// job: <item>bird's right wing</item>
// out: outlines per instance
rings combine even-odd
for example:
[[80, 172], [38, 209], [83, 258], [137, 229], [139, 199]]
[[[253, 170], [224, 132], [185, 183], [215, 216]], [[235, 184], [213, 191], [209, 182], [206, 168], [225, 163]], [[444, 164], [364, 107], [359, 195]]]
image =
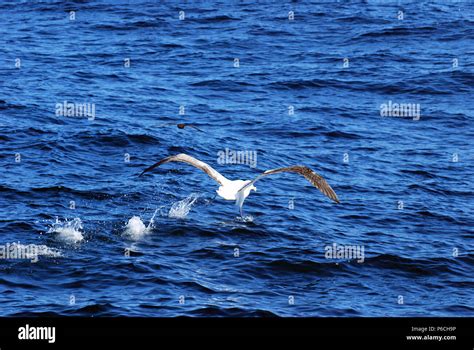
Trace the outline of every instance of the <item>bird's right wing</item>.
[[274, 174], [285, 172], [290, 172], [297, 173], [305, 177], [311, 184], [317, 188], [326, 196], [335, 202], [339, 204], [339, 200], [335, 192], [322, 176], [316, 173], [311, 169], [305, 166], [291, 166], [289, 167], [279, 168], [266, 171], [241, 188], [239, 192], [252, 185], [257, 181], [264, 177], [269, 175]]
[[221, 185], [224, 185], [224, 183], [230, 181], [210, 166], [207, 164], [193, 157], [183, 153], [176, 155], [167, 157], [163, 159], [149, 167], [144, 170], [139, 176], [141, 176], [145, 173], [150, 171], [163, 164], [170, 162], [183, 162], [191, 165], [203, 171]]

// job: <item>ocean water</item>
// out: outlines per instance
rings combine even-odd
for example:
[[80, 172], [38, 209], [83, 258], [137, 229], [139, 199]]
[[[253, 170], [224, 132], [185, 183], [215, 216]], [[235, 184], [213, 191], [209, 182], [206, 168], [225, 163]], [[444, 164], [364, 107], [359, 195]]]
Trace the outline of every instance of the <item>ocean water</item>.
[[[0, 6], [0, 166], [0, 316], [76, 315], [81, 316], [344, 316], [474, 316], [473, 182], [474, 3], [453, 1], [262, 2], [242, 1], [188, 2], [88, 1], [1, 1]], [[342, 203], [334, 204], [297, 174], [282, 174], [264, 178], [245, 202], [243, 220], [232, 203], [215, 197], [216, 182], [187, 164], [169, 163], [139, 178], [141, 170], [167, 156], [183, 152], [198, 158], [232, 179], [251, 179], [266, 169], [299, 164], [309, 166], [324, 177], [337, 193]], [[219, 154], [227, 150], [255, 154], [254, 162], [219, 162]], [[62, 115], [59, 106], [65, 103], [90, 104], [90, 115]], [[341, 248], [345, 254], [327, 255], [333, 247]], [[179, 123], [193, 124], [200, 129], [175, 127]], [[18, 258], [6, 253], [13, 252], [26, 252]]]

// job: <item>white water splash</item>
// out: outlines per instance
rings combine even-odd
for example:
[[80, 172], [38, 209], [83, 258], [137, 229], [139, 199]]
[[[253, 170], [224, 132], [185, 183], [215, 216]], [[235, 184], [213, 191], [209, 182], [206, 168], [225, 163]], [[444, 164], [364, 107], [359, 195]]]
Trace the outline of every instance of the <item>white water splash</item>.
[[160, 208], [156, 209], [149, 222], [147, 226], [139, 216], [132, 216], [127, 223], [123, 232], [123, 236], [126, 236], [131, 239], [136, 240], [140, 239], [145, 235], [149, 233], [155, 228], [154, 223], [155, 223], [154, 219], [158, 212], [159, 212]]
[[57, 233], [56, 238], [65, 243], [71, 244], [75, 244], [81, 242], [84, 238], [81, 231], [83, 229], [82, 222], [80, 218], [75, 218], [70, 221], [66, 219], [63, 221], [59, 220], [56, 216], [56, 220], [49, 229], [47, 233]]
[[186, 217], [191, 209], [196, 200], [200, 197], [199, 196], [198, 194], [193, 193], [181, 201], [180, 201], [173, 203], [173, 204], [169, 211], [168, 216], [168, 217], [173, 218], [177, 218], [181, 219]]
[[132, 216], [134, 217], [130, 218], [125, 227], [123, 234], [124, 235], [134, 240], [140, 239], [142, 237], [149, 232], [149, 227], [145, 226], [145, 225], [139, 216]]

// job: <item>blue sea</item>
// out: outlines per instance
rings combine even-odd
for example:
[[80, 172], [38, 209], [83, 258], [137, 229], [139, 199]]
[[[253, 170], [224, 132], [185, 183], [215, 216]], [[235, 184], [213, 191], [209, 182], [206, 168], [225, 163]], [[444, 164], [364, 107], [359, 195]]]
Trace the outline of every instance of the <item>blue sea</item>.
[[[82, 1], [1, 1], [0, 10], [0, 316], [128, 316], [161, 317], [192, 316], [242, 317], [474, 316], [474, 189], [474, 110], [474, 3], [467, 1], [159, 1]], [[218, 185], [203, 172], [183, 163], [167, 163], [139, 178], [140, 171], [165, 157], [183, 152], [204, 161], [230, 179], [252, 179], [265, 170], [292, 165], [306, 165], [326, 179], [342, 202], [334, 204], [300, 175], [282, 172], [257, 181], [257, 190], [246, 199], [242, 218], [232, 202], [215, 196]]]

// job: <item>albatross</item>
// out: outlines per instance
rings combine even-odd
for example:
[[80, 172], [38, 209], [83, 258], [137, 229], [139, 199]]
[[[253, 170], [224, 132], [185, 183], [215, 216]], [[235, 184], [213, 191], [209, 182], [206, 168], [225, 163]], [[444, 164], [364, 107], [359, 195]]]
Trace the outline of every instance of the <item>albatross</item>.
[[335, 202], [339, 204], [339, 199], [334, 191], [324, 178], [308, 167], [299, 165], [279, 168], [268, 170], [251, 180], [229, 180], [213, 168], [206, 163], [186, 154], [182, 153], [181, 154], [173, 155], [165, 158], [145, 169], [139, 176], [153, 170], [163, 164], [171, 162], [181, 162], [189, 164], [203, 171], [213, 179], [220, 185], [216, 192], [222, 199], [234, 201], [240, 212], [241, 217], [243, 217], [243, 212], [242, 208], [245, 200], [249, 195], [252, 190], [258, 191], [254, 184], [265, 176], [286, 172], [299, 174], [306, 178], [310, 183], [318, 189], [326, 196]]

